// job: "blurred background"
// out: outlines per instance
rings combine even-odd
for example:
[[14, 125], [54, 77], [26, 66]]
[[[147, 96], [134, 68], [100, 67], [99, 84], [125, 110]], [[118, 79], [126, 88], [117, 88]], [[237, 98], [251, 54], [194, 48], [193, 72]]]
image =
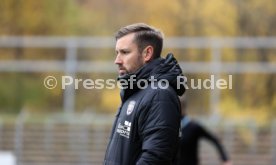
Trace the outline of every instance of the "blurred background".
[[[119, 89], [86, 89], [81, 86], [75, 90], [73, 85], [65, 89], [61, 88], [61, 76], [67, 75], [80, 79], [116, 79], [117, 75], [116, 67], [113, 63], [115, 56], [114, 50], [115, 42], [113, 38], [115, 32], [121, 27], [132, 23], [143, 22], [161, 29], [165, 35], [165, 42], [162, 57], [172, 51], [178, 60], [188, 81], [192, 79], [207, 79], [212, 75], [228, 80], [229, 75], [232, 75], [232, 89], [204, 89], [200, 90], [188, 89], [186, 93], [188, 101], [188, 114], [218, 135], [235, 165], [276, 165], [276, 159], [276, 17], [276, 0], [252, 0], [248, 1], [236, 0], [154, 0], [150, 1], [104, 0], [99, 1], [93, 0], [1, 0], [0, 5], [0, 150], [0, 164], [7, 165], [15, 164], [20, 165], [75, 165], [102, 164], [103, 158], [114, 117], [120, 103]], [[203, 165], [217, 165], [221, 162], [215, 150], [208, 142], [202, 141], [200, 158]], [[44, 79], [48, 76], [53, 76], [57, 78], [58, 86], [53, 89], [47, 89], [44, 85]]]

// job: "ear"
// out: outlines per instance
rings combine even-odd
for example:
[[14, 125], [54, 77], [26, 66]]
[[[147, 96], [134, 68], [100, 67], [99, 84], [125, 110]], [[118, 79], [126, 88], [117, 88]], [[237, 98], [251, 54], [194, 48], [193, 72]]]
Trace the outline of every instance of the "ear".
[[146, 63], [152, 60], [153, 58], [153, 51], [154, 51], [153, 47], [150, 45], [146, 47], [143, 51], [144, 62]]

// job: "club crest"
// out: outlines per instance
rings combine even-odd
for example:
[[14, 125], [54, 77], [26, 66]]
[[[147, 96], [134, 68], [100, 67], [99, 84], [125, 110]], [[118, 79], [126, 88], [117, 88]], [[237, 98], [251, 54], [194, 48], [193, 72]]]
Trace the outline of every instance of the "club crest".
[[134, 108], [136, 102], [134, 101], [130, 101], [127, 108], [127, 113], [126, 111], [127, 115], [130, 115], [132, 112]]

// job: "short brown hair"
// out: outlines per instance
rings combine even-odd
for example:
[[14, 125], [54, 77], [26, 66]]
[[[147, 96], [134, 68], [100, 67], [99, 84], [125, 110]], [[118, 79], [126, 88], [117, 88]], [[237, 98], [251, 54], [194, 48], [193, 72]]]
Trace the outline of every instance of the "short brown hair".
[[147, 46], [151, 45], [153, 48], [153, 57], [156, 58], [160, 57], [163, 46], [163, 35], [161, 31], [155, 28], [143, 23], [135, 23], [137, 24], [132, 24], [121, 28], [116, 34], [115, 37], [116, 41], [122, 37], [131, 33], [135, 33], [135, 36], [134, 41], [137, 44], [139, 52], [142, 53], [142, 52]]

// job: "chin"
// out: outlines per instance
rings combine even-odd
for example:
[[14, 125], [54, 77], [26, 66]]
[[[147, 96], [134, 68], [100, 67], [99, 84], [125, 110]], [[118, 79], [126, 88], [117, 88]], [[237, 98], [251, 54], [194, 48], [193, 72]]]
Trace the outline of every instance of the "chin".
[[119, 77], [123, 77], [125, 74], [126, 73], [121, 73], [117, 76]]

